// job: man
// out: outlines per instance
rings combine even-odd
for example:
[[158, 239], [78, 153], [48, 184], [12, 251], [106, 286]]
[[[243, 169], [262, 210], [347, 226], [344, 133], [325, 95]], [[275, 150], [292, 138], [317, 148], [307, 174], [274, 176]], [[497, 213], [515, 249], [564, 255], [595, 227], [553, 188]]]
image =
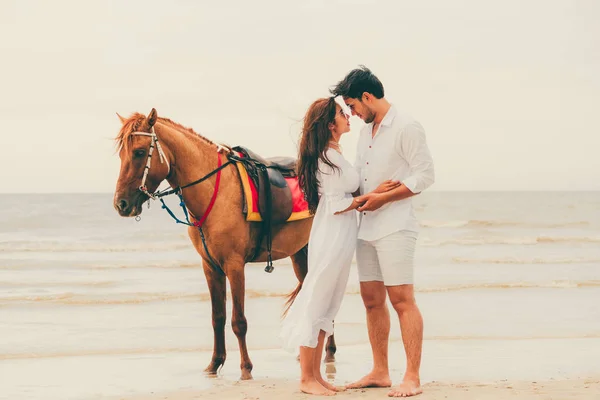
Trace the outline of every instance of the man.
[[[360, 192], [362, 196], [358, 197], [360, 220], [356, 255], [362, 300], [366, 308], [368, 332], [373, 355], [373, 370], [359, 381], [346, 386], [350, 388], [373, 387], [391, 387], [388, 362], [388, 343], [390, 327], [390, 318], [386, 302], [386, 293], [398, 316], [406, 357], [406, 370], [402, 383], [387, 394], [392, 397], [412, 396], [421, 393], [420, 376], [423, 330], [423, 320], [414, 298], [413, 281], [413, 261], [418, 231], [418, 223], [413, 209], [411, 197], [430, 187], [434, 182], [434, 168], [423, 127], [416, 121], [396, 108], [385, 98], [383, 85], [368, 68], [363, 66], [351, 72], [331, 90], [333, 95], [342, 97], [352, 112], [366, 123], [359, 136], [355, 167], [360, 171]], [[391, 179], [400, 181], [400, 185], [391, 191], [380, 193], [373, 192], [378, 183]]]

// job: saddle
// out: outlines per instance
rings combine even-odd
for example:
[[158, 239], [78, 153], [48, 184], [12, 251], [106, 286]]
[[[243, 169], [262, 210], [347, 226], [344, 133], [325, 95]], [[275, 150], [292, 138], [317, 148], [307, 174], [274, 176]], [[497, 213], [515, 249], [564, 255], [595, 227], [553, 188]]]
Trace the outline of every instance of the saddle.
[[273, 271], [271, 254], [272, 230], [273, 225], [285, 223], [291, 215], [293, 210], [293, 202], [292, 193], [284, 177], [296, 177], [297, 159], [290, 157], [279, 157], [265, 158], [244, 147], [238, 146], [231, 149], [243, 156], [229, 156], [236, 161], [242, 163], [257, 189], [258, 193], [258, 207], [262, 221], [261, 232], [259, 236], [256, 251], [252, 258], [253, 260], [258, 256], [263, 239], [266, 239], [268, 259], [265, 271], [269, 273]]

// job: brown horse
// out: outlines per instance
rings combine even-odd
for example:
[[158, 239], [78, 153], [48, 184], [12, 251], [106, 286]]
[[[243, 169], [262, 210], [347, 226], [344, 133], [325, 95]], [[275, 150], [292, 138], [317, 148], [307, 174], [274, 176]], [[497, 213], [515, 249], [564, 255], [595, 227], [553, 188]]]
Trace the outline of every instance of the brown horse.
[[[245, 296], [245, 262], [262, 262], [267, 260], [267, 250], [264, 242], [257, 250], [257, 239], [260, 232], [260, 223], [247, 221], [243, 211], [243, 196], [238, 169], [231, 164], [221, 169], [220, 183], [216, 198], [212, 201], [216, 186], [217, 174], [212, 175], [200, 183], [182, 189], [181, 193], [192, 223], [210, 211], [202, 225], [202, 230], [206, 243], [206, 250], [203, 244], [200, 230], [193, 226], [188, 227], [188, 235], [200, 256], [211, 296], [214, 343], [212, 359], [205, 371], [214, 375], [226, 360], [225, 335], [224, 330], [226, 318], [226, 276], [229, 280], [232, 298], [232, 329], [238, 339], [241, 358], [241, 379], [252, 379], [251, 371], [253, 367], [246, 344], [247, 322], [244, 312]], [[142, 205], [156, 190], [165, 178], [173, 189], [207, 176], [218, 168], [218, 158], [226, 158], [231, 149], [218, 145], [177, 123], [165, 118], [158, 118], [154, 108], [148, 116], [136, 113], [126, 119], [119, 116], [123, 125], [117, 137], [121, 167], [114, 197], [114, 207], [122, 217], [138, 216], [142, 211]], [[306, 249], [313, 217], [272, 226], [272, 256], [274, 260], [290, 257], [299, 285], [288, 297], [287, 306], [291, 304], [298, 293], [307, 272], [307, 258]], [[336, 348], [333, 335], [329, 338], [326, 348], [326, 361], [333, 361]]]

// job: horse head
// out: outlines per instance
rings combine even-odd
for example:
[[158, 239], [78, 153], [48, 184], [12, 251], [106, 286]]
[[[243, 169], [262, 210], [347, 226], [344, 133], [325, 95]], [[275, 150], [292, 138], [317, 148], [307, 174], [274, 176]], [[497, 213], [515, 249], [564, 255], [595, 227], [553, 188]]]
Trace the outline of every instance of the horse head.
[[147, 117], [136, 112], [128, 118], [124, 118], [117, 114], [122, 122], [122, 126], [116, 138], [121, 165], [113, 201], [115, 209], [123, 218], [141, 215], [143, 203], [149, 199], [160, 184], [164, 180], [169, 176], [170, 170], [169, 160], [155, 132], [154, 127], [157, 121], [157, 111], [153, 108]]

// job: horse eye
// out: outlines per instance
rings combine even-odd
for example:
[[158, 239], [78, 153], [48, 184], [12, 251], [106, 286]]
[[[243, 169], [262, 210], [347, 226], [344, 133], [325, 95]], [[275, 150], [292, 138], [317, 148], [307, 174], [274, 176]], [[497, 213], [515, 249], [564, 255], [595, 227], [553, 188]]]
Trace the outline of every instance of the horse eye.
[[135, 150], [134, 153], [134, 157], [139, 158], [143, 157], [145, 155], [145, 151], [143, 150]]

